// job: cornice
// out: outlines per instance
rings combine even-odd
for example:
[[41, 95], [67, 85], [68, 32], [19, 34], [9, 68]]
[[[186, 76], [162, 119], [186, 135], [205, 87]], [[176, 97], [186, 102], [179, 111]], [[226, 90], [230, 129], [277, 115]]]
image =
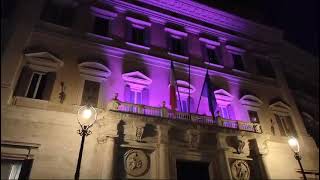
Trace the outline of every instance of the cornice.
[[154, 21], [154, 20], [159, 19], [161, 23], [159, 24], [163, 24], [168, 22], [181, 25], [182, 26], [194, 29], [200, 31], [201, 33], [210, 34], [210, 35], [218, 37], [220, 39], [226, 40], [231, 39], [237, 39], [240, 41], [244, 41], [245, 44], [252, 44], [253, 47], [267, 48], [271, 48], [272, 46], [266, 42], [262, 42], [266, 39], [264, 38], [257, 39], [255, 38], [247, 38], [236, 35], [235, 35], [218, 30], [194, 23], [186, 20], [180, 19], [175, 17], [142, 7], [129, 3], [121, 1], [115, 0], [107, 0], [104, 2], [119, 8], [124, 9], [138, 13], [143, 14], [147, 16]]
[[255, 32], [259, 32], [259, 34], [267, 34], [271, 36], [275, 37], [275, 39], [281, 39], [282, 33], [280, 30], [273, 28], [268, 27], [264, 25], [258, 24], [253, 22], [225, 12], [188, 0], [138, 0], [138, 1], [154, 6], [174, 12], [180, 14], [206, 22], [211, 24], [215, 24], [220, 26], [226, 28], [243, 33], [250, 35], [254, 34]]

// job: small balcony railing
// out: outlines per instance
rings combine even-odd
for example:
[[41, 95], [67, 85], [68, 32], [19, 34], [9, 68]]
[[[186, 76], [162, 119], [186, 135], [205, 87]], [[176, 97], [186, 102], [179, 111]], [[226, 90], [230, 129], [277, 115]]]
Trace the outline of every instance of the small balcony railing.
[[256, 133], [262, 133], [260, 124], [256, 123], [246, 122], [238, 120], [233, 120], [225, 119], [221, 117], [214, 119], [210, 116], [201, 115], [197, 114], [174, 111], [166, 108], [165, 106], [161, 107], [155, 107], [138, 104], [134, 104], [125, 102], [122, 102], [118, 100], [112, 100], [109, 105], [109, 110], [113, 111], [130, 113], [143, 115], [148, 116], [168, 118], [168, 119], [176, 121], [185, 121], [200, 124], [209, 125], [226, 128], [239, 130], [244, 131], [248, 131]]

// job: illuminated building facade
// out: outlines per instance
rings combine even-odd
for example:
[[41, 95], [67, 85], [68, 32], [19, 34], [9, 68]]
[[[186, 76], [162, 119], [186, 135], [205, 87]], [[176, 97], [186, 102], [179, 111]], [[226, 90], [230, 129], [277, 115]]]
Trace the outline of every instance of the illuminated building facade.
[[[80, 138], [77, 132], [77, 111], [82, 104], [93, 104], [98, 110], [98, 119], [92, 129], [92, 135], [88, 136], [85, 143], [80, 177], [91, 179], [183, 179], [189, 173], [205, 179], [248, 179], [259, 178], [282, 179], [297, 179], [301, 176], [298, 165], [288, 145], [288, 135], [297, 137], [301, 147], [302, 163], [306, 172], [319, 172], [318, 149], [314, 141], [307, 132], [303, 122], [302, 116], [288, 87], [282, 65], [284, 56], [280, 53], [283, 41], [281, 31], [252, 22], [216, 9], [188, 0], [140, 0], [136, 1], [98, 0], [93, 2], [61, 1], [34, 1], [16, 1], [14, 14], [7, 17], [6, 38], [2, 41], [1, 118], [1, 169], [3, 178], [14, 178], [30, 175], [31, 179], [53, 178], [73, 179], [79, 150]], [[213, 122], [206, 97], [200, 98], [205, 75], [207, 70], [211, 78], [219, 113], [218, 119]], [[170, 61], [173, 61], [180, 99], [178, 105], [177, 112], [171, 111], [169, 104]]]

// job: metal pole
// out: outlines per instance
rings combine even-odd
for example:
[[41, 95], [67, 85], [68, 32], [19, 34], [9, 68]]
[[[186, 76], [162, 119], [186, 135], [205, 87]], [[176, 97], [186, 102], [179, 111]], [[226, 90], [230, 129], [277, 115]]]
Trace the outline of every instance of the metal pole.
[[296, 160], [298, 161], [300, 167], [304, 180], [307, 180], [305, 173], [300, 160], [301, 160], [301, 155], [300, 157], [299, 153], [295, 153], [295, 155], [294, 155]]
[[85, 128], [86, 129], [82, 129], [80, 133], [79, 131], [80, 136], [82, 136], [82, 138], [80, 148], [78, 159], [76, 171], [75, 176], [75, 180], [79, 180], [80, 172], [81, 163], [83, 150], [85, 138], [87, 134], [87, 129]]

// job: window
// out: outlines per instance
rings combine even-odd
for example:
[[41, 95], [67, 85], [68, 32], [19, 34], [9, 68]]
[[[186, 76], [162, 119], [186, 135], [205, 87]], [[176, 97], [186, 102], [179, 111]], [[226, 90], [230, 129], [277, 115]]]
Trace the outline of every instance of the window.
[[202, 37], [198, 39], [200, 40], [198, 41], [202, 42], [202, 56], [205, 62], [210, 63], [208, 64], [220, 65], [221, 63], [218, 58], [216, 50], [216, 47], [220, 45], [220, 43], [216, 41], [208, 39]]
[[126, 44], [132, 45], [132, 43], [137, 45], [141, 45], [137, 47], [145, 46], [145, 47], [149, 46], [150, 42], [150, 29], [151, 23], [137, 19], [130, 17], [126, 17], [127, 21], [127, 39], [128, 43]]
[[218, 109], [221, 117], [225, 118], [226, 119], [234, 119], [234, 113], [231, 105], [230, 104], [226, 106], [220, 105], [218, 105]]
[[257, 59], [256, 62], [258, 73], [260, 75], [261, 75], [273, 78], [275, 77], [275, 73], [272, 66], [271, 62], [267, 60], [263, 59]]
[[27, 97], [29, 98], [45, 100], [49, 100], [50, 97], [53, 89], [54, 81], [55, 83], [56, 73], [54, 72], [49, 72], [47, 73], [43, 72], [35, 71], [30, 68], [26, 66], [25, 66], [22, 71], [16, 87], [14, 95], [17, 96]]
[[243, 63], [242, 56], [238, 54], [232, 54], [232, 55], [234, 62], [234, 69], [235, 69], [239, 70], [244, 71], [244, 67]]
[[169, 28], [165, 28], [165, 30], [167, 33], [167, 47], [169, 52], [167, 53], [172, 54], [173, 54], [185, 56], [187, 55], [187, 43], [186, 36], [187, 38], [187, 33], [179, 31]]
[[219, 64], [219, 62], [216, 54], [215, 49], [213, 49], [207, 48], [207, 50], [208, 62], [214, 64]]
[[74, 8], [70, 5], [72, 4], [64, 4], [66, 5], [59, 4], [53, 0], [49, 0], [46, 5], [46, 6], [43, 11], [42, 18], [43, 20], [59, 25], [67, 27], [70, 27], [72, 24], [72, 22], [74, 14]]
[[193, 98], [189, 97], [190, 98], [185, 97], [187, 96], [183, 97], [184, 96], [180, 97], [181, 103], [180, 105], [179, 97], [177, 97], [177, 109], [181, 112], [189, 112], [189, 99], [190, 101], [190, 113], [194, 108], [194, 103]]
[[250, 119], [250, 122], [255, 123], [259, 123], [259, 119], [258, 114], [256, 111], [248, 110], [248, 114]]
[[140, 104], [149, 105], [149, 90], [148, 86], [152, 83], [152, 80], [140, 72], [138, 71], [133, 72], [127, 73], [122, 75], [122, 77], [126, 84], [124, 88], [124, 101], [136, 104]]
[[15, 180], [22, 179], [28, 179], [28, 178], [30, 174], [32, 163], [33, 160], [32, 159], [24, 160], [17, 160], [5, 159], [1, 159], [1, 179], [11, 179]]
[[107, 19], [96, 16], [95, 18], [93, 30], [93, 33], [99, 35], [104, 36], [108, 36], [109, 34], [109, 20]]
[[83, 90], [82, 99], [81, 105], [91, 105], [95, 107], [97, 107], [98, 99], [99, 97], [100, 83], [98, 82], [87, 80], [85, 80], [84, 86]]
[[290, 116], [286, 116], [275, 114], [276, 119], [280, 133], [281, 136], [292, 136], [297, 137], [297, 134], [295, 128], [294, 128], [292, 120]]

